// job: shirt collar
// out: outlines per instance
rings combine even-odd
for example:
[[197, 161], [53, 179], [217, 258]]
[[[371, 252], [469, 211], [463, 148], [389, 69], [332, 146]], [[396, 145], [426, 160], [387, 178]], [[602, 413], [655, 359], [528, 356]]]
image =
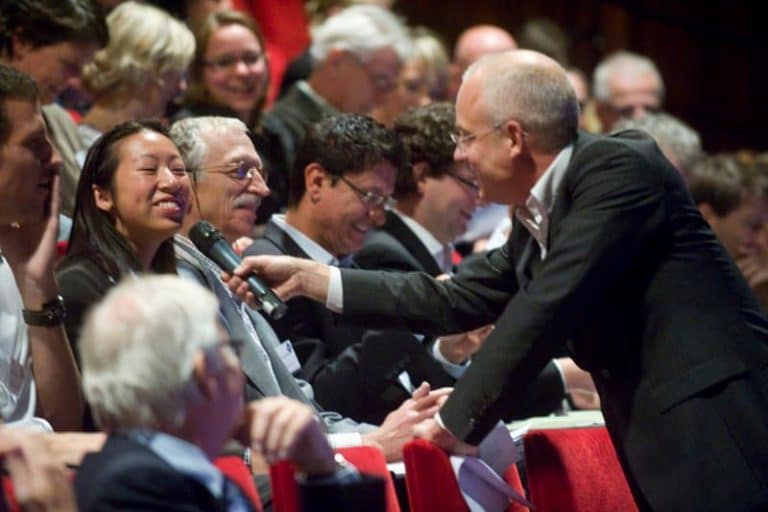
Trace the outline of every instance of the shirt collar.
[[338, 265], [338, 259], [313, 240], [296, 228], [287, 223], [286, 219], [284, 214], [273, 214], [271, 220], [280, 228], [288, 234], [293, 240], [312, 260], [325, 264], [334, 265]]
[[541, 205], [545, 208], [547, 214], [551, 213], [553, 208], [557, 192], [570, 162], [573, 150], [573, 144], [570, 144], [561, 150], [553, 161], [531, 190], [530, 195]]
[[444, 264], [446, 251], [451, 249], [450, 245], [444, 244], [435, 238], [426, 228], [411, 217], [395, 209], [393, 211], [411, 230], [426, 248], [441, 269], [445, 271]]
[[573, 150], [573, 143], [562, 149], [532, 188], [524, 206], [517, 208], [515, 215], [521, 223], [528, 230], [539, 245], [541, 260], [545, 259], [548, 249], [549, 216], [553, 208], [560, 185], [568, 168]]
[[130, 437], [149, 449], [179, 472], [190, 477], [204, 485], [216, 499], [220, 499], [223, 495], [224, 475], [211, 462], [202, 450], [197, 446], [184, 440], [165, 433], [146, 429], [137, 429], [126, 432]]

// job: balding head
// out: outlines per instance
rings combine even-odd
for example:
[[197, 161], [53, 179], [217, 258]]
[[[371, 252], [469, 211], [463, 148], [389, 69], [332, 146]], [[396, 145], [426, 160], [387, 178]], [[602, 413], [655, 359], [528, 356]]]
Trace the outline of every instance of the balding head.
[[515, 40], [511, 34], [505, 30], [497, 26], [491, 25], [478, 25], [469, 28], [460, 35], [454, 49], [454, 64], [458, 65], [462, 70], [483, 56], [493, 53], [516, 49], [517, 45]]
[[485, 56], [469, 67], [465, 73], [459, 96], [460, 101], [466, 85], [475, 82], [479, 95], [480, 104], [486, 111], [492, 126], [499, 125], [511, 119], [518, 121], [529, 136], [531, 146], [542, 152], [557, 152], [574, 139], [578, 125], [578, 103], [573, 89], [563, 68], [554, 60], [538, 52], [527, 50], [515, 50]]

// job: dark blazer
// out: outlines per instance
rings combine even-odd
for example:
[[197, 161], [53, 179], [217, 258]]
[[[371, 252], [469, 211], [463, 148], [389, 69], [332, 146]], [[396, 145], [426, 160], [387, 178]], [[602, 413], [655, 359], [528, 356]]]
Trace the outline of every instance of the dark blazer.
[[[79, 511], [84, 512], [137, 511], [228, 512], [224, 500], [217, 500], [202, 483], [179, 472], [147, 447], [123, 434], [110, 435], [101, 451], [86, 455], [76, 474], [74, 486]], [[356, 479], [325, 478], [320, 481], [309, 481], [298, 484], [302, 510], [342, 510], [346, 511], [369, 510], [374, 511], [383, 510], [384, 480], [378, 477], [362, 474]], [[243, 500], [250, 510], [254, 510], [249, 500], [243, 494]]]
[[[285, 190], [278, 190], [279, 199], [270, 199], [280, 208], [284, 207], [287, 196], [287, 187], [296, 157], [309, 127], [326, 116], [337, 114], [336, 110], [326, 104], [318, 103], [294, 84], [273, 106], [263, 117], [259, 133], [255, 142], [256, 147], [270, 173], [269, 185], [271, 189], [273, 182], [285, 185]], [[267, 220], [268, 215], [263, 215], [260, 208], [258, 217]]]
[[[578, 365], [591, 372], [600, 393], [605, 421], [634, 494], [641, 507], [662, 510], [758, 510], [768, 505], [768, 323], [744, 280], [692, 202], [683, 180], [648, 137], [632, 131], [610, 137], [579, 135], [551, 214], [547, 258], [541, 262], [536, 245], [524, 227], [515, 226], [509, 243], [464, 267], [448, 282], [438, 282], [420, 273], [389, 275], [343, 270], [344, 310], [370, 326], [383, 315], [406, 318], [415, 330], [437, 333], [496, 322], [496, 328], [440, 412], [445, 425], [459, 438], [476, 444], [524, 391], [552, 354], [565, 345]], [[377, 301], [365, 300], [375, 291]]]
[[387, 210], [385, 223], [380, 227], [369, 232], [363, 246], [354, 256], [355, 262], [360, 268], [399, 271], [417, 271], [426, 272], [432, 276], [437, 276], [444, 273], [427, 248], [416, 235], [397, 214]]
[[215, 498], [203, 484], [179, 472], [147, 447], [127, 436], [118, 434], [110, 436], [101, 451], [86, 455], [76, 474], [74, 487], [79, 510], [83, 512], [164, 510], [169, 511], [227, 511], [225, 504]]
[[[280, 320], [269, 319], [271, 324], [282, 340], [290, 339], [302, 364], [301, 375], [314, 385], [316, 399], [324, 408], [337, 411], [360, 421], [380, 424], [387, 414], [398, 407], [410, 395], [396, 378], [403, 370], [407, 370], [415, 386], [424, 380], [436, 387], [451, 386], [454, 381], [429, 355], [423, 346], [410, 332], [391, 328], [400, 326], [397, 322], [389, 323], [385, 331], [373, 331], [339, 323], [337, 316], [318, 303], [303, 297], [289, 301], [287, 314]], [[262, 237], [256, 240], [246, 251], [246, 255], [263, 254], [284, 254], [305, 258], [310, 258], [288, 235], [273, 222], [269, 222]]]
[[[398, 215], [387, 211], [384, 225], [370, 232], [366, 238], [364, 245], [354, 256], [355, 263], [364, 269], [408, 272], [412, 271], [425, 272], [435, 277], [444, 273], [423, 243]], [[566, 395], [561, 375], [555, 364], [550, 361], [531, 384], [523, 397], [518, 398], [503, 419], [509, 421], [534, 416], [542, 416], [560, 410]]]

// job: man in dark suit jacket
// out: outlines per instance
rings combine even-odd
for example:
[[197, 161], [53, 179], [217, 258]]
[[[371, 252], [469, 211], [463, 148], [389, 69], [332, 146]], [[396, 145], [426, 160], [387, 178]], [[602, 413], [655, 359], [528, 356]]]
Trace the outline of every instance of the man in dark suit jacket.
[[[308, 134], [291, 178], [291, 192], [287, 215], [275, 215], [267, 225], [263, 236], [246, 249], [246, 254], [284, 254], [318, 260], [324, 263], [338, 262], [359, 248], [368, 229], [383, 219], [383, 203], [375, 207], [366, 203], [365, 194], [371, 194], [383, 201], [392, 188], [397, 166], [402, 165], [401, 147], [388, 129], [369, 118], [354, 113], [330, 117], [314, 126]], [[390, 329], [374, 332], [352, 326], [337, 324], [335, 315], [316, 302], [306, 299], [293, 301], [283, 319], [269, 320], [282, 340], [290, 340], [301, 363], [301, 375], [313, 384], [317, 400], [325, 407], [361, 421], [379, 423], [403, 402], [423, 380], [435, 387], [452, 386], [453, 380], [428, 353], [425, 348], [409, 331]]]
[[[410, 166], [399, 169], [393, 194], [397, 202], [395, 208], [387, 212], [384, 224], [369, 233], [362, 247], [353, 258], [360, 268], [376, 270], [411, 271], [425, 272], [434, 277], [453, 274], [452, 243], [462, 234], [476, 205], [479, 188], [475, 175], [465, 163], [453, 161], [455, 145], [445, 134], [453, 131], [455, 123], [454, 105], [447, 103], [435, 103], [405, 112], [395, 120], [394, 131], [410, 154]], [[567, 389], [573, 391], [573, 400], [581, 406], [595, 407], [594, 387], [587, 373], [577, 368], [569, 357], [549, 362], [508, 419], [541, 415], [561, 410]], [[433, 342], [431, 349], [435, 357], [461, 365], [478, 349], [489, 332], [490, 325], [472, 331], [440, 338]], [[455, 372], [456, 378], [464, 372]]]
[[[237, 355], [238, 344], [225, 334], [218, 321], [218, 302], [212, 294], [194, 282], [170, 275], [153, 275], [127, 280], [115, 287], [91, 313], [82, 331], [81, 346], [84, 390], [100, 427], [110, 435], [101, 451], [85, 456], [76, 476], [75, 489], [80, 511], [129, 510], [253, 510], [253, 505], [238, 486], [226, 478], [210, 461], [219, 454], [226, 440], [234, 436], [266, 457], [269, 462], [282, 458], [293, 460], [308, 479], [305, 485], [360, 486], [362, 492], [371, 490], [355, 471], [337, 469], [332, 450], [311, 408], [290, 398], [268, 398], [251, 403], [244, 409], [242, 397], [243, 379]], [[344, 494], [355, 503], [353, 492]], [[333, 503], [343, 509], [346, 504]]]
[[[175, 245], [179, 274], [192, 279], [212, 291], [219, 300], [219, 320], [232, 338], [244, 340], [240, 355], [241, 366], [246, 379], [246, 399], [251, 400], [274, 396], [286, 396], [313, 406], [329, 433], [329, 440], [333, 446], [350, 446], [362, 444], [378, 444], [389, 459], [400, 460], [403, 444], [412, 438], [412, 427], [421, 418], [429, 416], [440, 394], [423, 388], [413, 396], [407, 395], [374, 424], [355, 421], [328, 407], [325, 411], [313, 400], [314, 392], [308, 382], [294, 378], [288, 367], [291, 361], [278, 336], [260, 312], [244, 305], [220, 280], [222, 270], [186, 238], [193, 225], [203, 218], [213, 225], [230, 244], [249, 233], [258, 204], [269, 192], [262, 174], [260, 159], [243, 123], [237, 119], [217, 117], [197, 117], [178, 121], [171, 126], [170, 134], [179, 149], [192, 176], [192, 184], [195, 200], [175, 241]], [[264, 501], [268, 498], [265, 487], [259, 487]]]
[[[284, 191], [303, 140], [309, 127], [326, 116], [346, 112], [366, 114], [387, 99], [388, 94], [395, 86], [402, 63], [408, 58], [411, 50], [410, 40], [403, 24], [390, 12], [375, 5], [360, 5], [349, 7], [329, 18], [313, 32], [311, 52], [313, 61], [312, 72], [308, 79], [300, 81], [291, 87], [264, 116], [261, 131], [255, 144], [270, 171], [270, 188], [280, 192]], [[272, 209], [285, 207], [286, 196], [271, 199]], [[260, 211], [260, 216], [266, 221], [270, 212]]]
[[270, 280], [284, 297], [301, 292], [370, 324], [393, 315], [404, 317], [415, 330], [438, 333], [496, 321], [496, 328], [436, 417], [420, 426], [421, 434], [449, 450], [464, 451], [486, 434], [556, 350], [565, 346], [579, 365], [591, 373], [599, 393], [606, 424], [635, 499], [642, 510], [764, 510], [768, 502], [768, 323], [750, 290], [692, 202], [683, 181], [650, 138], [636, 131], [605, 137], [577, 134], [578, 107], [562, 67], [539, 53], [521, 50], [486, 57], [469, 69], [457, 99], [457, 157], [476, 169], [484, 198], [518, 205], [518, 213], [509, 243], [465, 267], [449, 281], [437, 281], [423, 274], [377, 274], [350, 270], [340, 271], [299, 260], [252, 259], [238, 269], [238, 275], [255, 269]]

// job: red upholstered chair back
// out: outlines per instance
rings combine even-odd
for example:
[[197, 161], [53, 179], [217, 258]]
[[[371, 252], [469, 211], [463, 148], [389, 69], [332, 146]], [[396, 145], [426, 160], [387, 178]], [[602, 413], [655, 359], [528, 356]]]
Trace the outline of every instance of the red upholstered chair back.
[[239, 486], [244, 495], [250, 500], [255, 510], [259, 512], [263, 510], [262, 504], [252, 477], [251, 471], [245, 464], [242, 458], [238, 456], [220, 456], [213, 461], [215, 465], [226, 477]]
[[[434, 511], [449, 512], [467, 512], [469, 509], [462, 495], [448, 455], [441, 449], [435, 445], [423, 439], [415, 439], [404, 446], [403, 454], [406, 471], [406, 485], [408, 493], [409, 505], [412, 512], [430, 512]], [[516, 465], [511, 465], [505, 473], [504, 478], [519, 494], [525, 495]], [[516, 503], [511, 503], [506, 512], [523, 512], [529, 509]]]
[[[385, 479], [385, 486], [386, 512], [400, 512], [400, 508], [392, 479], [386, 464], [386, 460], [382, 452], [377, 448], [369, 446], [361, 446], [336, 450], [350, 463], [363, 473], [379, 476]], [[295, 466], [287, 461], [282, 461], [270, 466], [270, 475], [272, 487], [273, 507], [274, 512], [300, 512], [300, 506], [298, 485], [295, 480]]]
[[581, 512], [621, 511], [629, 512], [638, 510], [630, 491], [607, 430], [603, 427], [588, 427], [582, 428], [532, 430], [523, 438], [530, 500], [538, 512], [560, 511]]

